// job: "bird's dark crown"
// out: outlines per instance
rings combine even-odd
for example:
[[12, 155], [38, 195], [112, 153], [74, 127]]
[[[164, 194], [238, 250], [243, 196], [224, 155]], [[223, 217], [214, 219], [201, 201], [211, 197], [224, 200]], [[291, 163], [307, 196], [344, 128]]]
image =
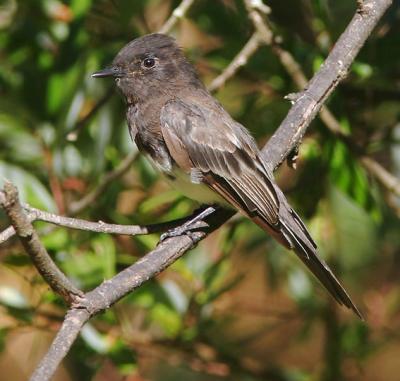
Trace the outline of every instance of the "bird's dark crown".
[[179, 47], [176, 42], [172, 37], [163, 34], [155, 33], [156, 34], [151, 34], [140, 37], [130, 42], [122, 48], [113, 61], [113, 65], [122, 65], [135, 60], [136, 59], [142, 59], [148, 56], [153, 56], [160, 55], [165, 56], [182, 54]]
[[129, 103], [136, 102], [141, 99], [148, 99], [155, 94], [159, 94], [170, 95], [183, 90], [189, 87], [193, 89], [199, 88], [203, 89], [204, 86], [198, 77], [195, 69], [187, 60], [175, 40], [171, 37], [161, 34], [151, 34], [135, 39], [122, 48], [113, 61], [111, 66], [98, 72], [93, 74], [94, 77], [115, 77], [117, 85]]

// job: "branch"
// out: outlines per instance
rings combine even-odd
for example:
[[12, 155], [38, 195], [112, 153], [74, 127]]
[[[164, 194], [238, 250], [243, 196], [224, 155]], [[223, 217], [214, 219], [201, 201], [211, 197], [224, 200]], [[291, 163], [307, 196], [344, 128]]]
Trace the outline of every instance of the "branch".
[[275, 133], [267, 143], [263, 150], [266, 162], [270, 165], [271, 170], [276, 169], [300, 142], [308, 126], [330, 94], [345, 76], [352, 62], [377, 23], [391, 3], [391, 0], [367, 0], [362, 3], [362, 8], [358, 9], [350, 23], [333, 48], [320, 69], [309, 82], [306, 89], [299, 94], [288, 114]]
[[361, 158], [361, 162], [366, 169], [383, 185], [390, 191], [400, 197], [400, 180], [393, 175], [377, 162], [374, 160], [366, 156]]
[[172, 29], [178, 21], [178, 20], [183, 18], [187, 12], [194, 2], [194, 0], [183, 0], [177, 8], [175, 8], [170, 17], [160, 29], [159, 32], [160, 33], [168, 34]]
[[[319, 115], [321, 119], [328, 129], [349, 146], [360, 157], [360, 161], [364, 168], [386, 188], [400, 197], [400, 181], [377, 162], [374, 160], [362, 154], [360, 147], [345, 134], [341, 130], [340, 124], [327, 106], [322, 106]], [[281, 63], [292, 78], [294, 82], [299, 89], [303, 89], [307, 83], [307, 79], [299, 64], [289, 52], [283, 49], [277, 42], [269, 25], [268, 20], [264, 20], [254, 7], [253, 1], [246, 0], [246, 5], [251, 19], [256, 29], [265, 44], [270, 46], [274, 54], [280, 59]]]
[[[370, 0], [364, 2], [362, 8], [357, 13], [319, 71], [310, 82], [306, 91], [296, 100], [287, 117], [274, 135], [264, 148], [263, 152], [272, 169], [276, 168], [299, 143], [307, 127], [320, 108], [322, 104], [343, 77], [353, 59], [384, 12], [390, 4], [389, 0]], [[125, 295], [138, 287], [150, 278], [156, 275], [179, 258], [187, 251], [230, 218], [234, 212], [228, 212], [220, 209], [206, 220], [210, 227], [205, 231], [200, 231], [189, 236], [184, 236], [169, 238], [159, 244], [157, 248], [130, 267], [118, 274], [110, 280], [104, 282], [94, 290], [86, 294], [79, 304], [73, 307], [65, 320], [63, 327], [63, 332], [68, 332], [75, 318], [75, 311], [88, 311], [78, 317], [76, 328], [72, 327], [73, 332], [64, 342], [58, 335], [36, 371], [32, 380], [37, 381], [46, 381], [51, 377], [59, 363], [68, 351], [78, 333], [81, 326], [94, 314], [107, 308]], [[191, 5], [191, 1], [183, 1], [180, 7], [185, 3]]]
[[129, 169], [131, 165], [137, 157], [137, 151], [133, 151], [127, 155], [121, 163], [113, 170], [105, 174], [98, 186], [80, 200], [72, 203], [67, 212], [70, 215], [74, 215], [78, 214], [94, 202], [105, 190], [109, 184], [121, 176]]
[[[0, 233], [0, 244], [4, 243], [5, 242], [16, 234], [16, 232], [13, 226], [10, 226], [1, 232]], [[27, 217], [30, 222], [32, 221], [31, 217], [28, 215]], [[0, 199], [0, 204], [2, 204], [2, 202]], [[0, 193], [1, 196], [3, 194], [1, 193]]]
[[[39, 221], [50, 223], [55, 225], [74, 229], [101, 233], [127, 235], [134, 236], [164, 232], [175, 227], [179, 226], [185, 222], [191, 220], [197, 215], [198, 211], [194, 211], [191, 215], [170, 221], [147, 225], [127, 225], [111, 224], [103, 222], [104, 221], [93, 222], [81, 219], [63, 216], [47, 212], [30, 206], [26, 204], [22, 206], [26, 213], [26, 220], [30, 222]], [[0, 235], [0, 244], [4, 242], [16, 234], [16, 230], [13, 225], [1, 232]], [[204, 224], [198, 227], [205, 227]]]
[[64, 298], [69, 304], [84, 294], [71, 283], [67, 277], [60, 271], [51, 258], [42, 244], [37, 233], [34, 229], [29, 218], [28, 218], [19, 201], [17, 189], [10, 182], [6, 182], [4, 186], [4, 192], [0, 192], [0, 203], [8, 216], [14, 228], [19, 239], [38, 271], [53, 290]]
[[69, 311], [66, 315], [64, 321], [53, 342], [49, 350], [37, 367], [31, 377], [29, 381], [43, 381], [50, 380], [56, 371], [61, 361], [65, 356], [71, 346], [72, 346], [84, 324], [89, 320], [90, 316], [87, 310], [74, 308]]
[[230, 63], [219, 76], [214, 79], [208, 87], [209, 92], [214, 92], [225, 84], [227, 80], [234, 76], [239, 69], [243, 66], [246, 65], [249, 59], [258, 49], [262, 42], [258, 33], [254, 33], [238, 54], [234, 58]]
[[[137, 288], [172, 264], [208, 234], [203, 231], [199, 231], [190, 236], [171, 237], [162, 242], [152, 251], [132, 265], [105, 282], [81, 298], [79, 303], [75, 304], [67, 314], [63, 324], [49, 350], [36, 369], [30, 380], [35, 381], [45, 381], [50, 379], [56, 370], [59, 364], [68, 352], [83, 325], [94, 315], [108, 308], [124, 296]], [[232, 211], [218, 209], [211, 219], [205, 219], [209, 226], [209, 231], [214, 231], [233, 215]]]

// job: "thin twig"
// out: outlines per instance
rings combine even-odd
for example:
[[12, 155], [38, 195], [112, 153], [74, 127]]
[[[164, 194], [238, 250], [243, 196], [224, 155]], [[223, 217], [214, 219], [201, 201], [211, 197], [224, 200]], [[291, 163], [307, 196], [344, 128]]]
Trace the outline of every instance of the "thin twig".
[[131, 151], [124, 159], [115, 169], [105, 174], [103, 178], [97, 186], [97, 187], [90, 192], [80, 200], [72, 203], [68, 209], [67, 212], [68, 215], [76, 215], [78, 214], [94, 202], [105, 190], [109, 184], [124, 174], [130, 167], [136, 158], [137, 156], [137, 151]]
[[374, 160], [364, 155], [361, 159], [362, 165], [383, 185], [390, 191], [400, 197], [400, 180], [390, 173], [384, 167]]
[[[136, 236], [163, 232], [181, 225], [181, 224], [192, 219], [197, 215], [198, 211], [194, 211], [191, 215], [171, 221], [163, 222], [155, 224], [143, 225], [123, 225], [106, 223], [102, 221], [94, 222], [81, 219], [63, 216], [38, 209], [25, 204], [23, 207], [26, 213], [26, 217], [29, 222], [40, 221], [50, 223], [55, 225], [74, 229], [101, 233], [125, 235]], [[16, 234], [16, 229], [12, 226], [11, 226], [0, 233], [0, 244], [7, 240]], [[205, 225], [203, 224], [198, 227], [205, 227]]]
[[363, 4], [363, 12], [357, 11], [350, 23], [333, 48], [324, 63], [308, 84], [306, 90], [299, 94], [288, 114], [275, 133], [267, 143], [263, 151], [266, 157], [266, 162], [270, 164], [272, 170], [277, 168], [300, 142], [308, 126], [311, 121], [319, 111], [322, 105], [331, 93], [346, 75], [349, 68], [354, 59], [378, 21], [386, 10], [391, 5], [392, 0], [366, 0]]
[[[0, 245], [8, 240], [16, 234], [15, 230], [13, 226], [10, 226], [8, 227], [0, 233]], [[2, 204], [1, 201], [0, 204]], [[30, 221], [32, 221], [31, 219]]]
[[35, 266], [41, 275], [54, 291], [60, 295], [69, 303], [74, 301], [83, 294], [78, 288], [74, 286], [55, 264], [42, 244], [37, 233], [33, 227], [22, 206], [19, 201], [17, 188], [7, 180], [4, 185], [4, 192], [1, 193], [0, 202], [9, 218], [13, 226], [20, 241], [31, 258]]
[[[291, 53], [285, 50], [278, 44], [274, 38], [273, 32], [267, 21], [263, 19], [256, 9], [252, 8], [250, 4], [252, 0], [246, 0], [246, 4], [249, 11], [249, 15], [253, 23], [264, 43], [270, 46], [274, 54], [280, 59], [281, 63], [292, 78], [299, 90], [302, 90], [307, 85], [307, 79], [301, 68], [300, 64], [295, 60]], [[386, 188], [400, 197], [400, 181], [377, 162], [373, 159], [362, 154], [360, 161], [364, 168]], [[328, 129], [332, 132], [339, 138], [353, 148], [356, 154], [361, 155], [361, 150], [356, 145], [342, 130], [338, 121], [326, 105], [321, 107], [319, 115], [321, 119]]]
[[261, 40], [257, 32], [255, 32], [243, 47], [241, 50], [219, 76], [214, 79], [208, 87], [209, 91], [213, 92], [222, 87], [223, 87], [227, 80], [234, 76], [239, 69], [243, 66], [246, 65], [249, 59], [257, 50], [261, 44]]
[[173, 28], [178, 21], [178, 20], [183, 18], [186, 14], [187, 12], [194, 2], [194, 0], [183, 0], [177, 8], [175, 8], [168, 20], [165, 23], [160, 29], [159, 32], [160, 33], [168, 34]]
[[[84, 230], [89, 230], [97, 232], [104, 232], [116, 234], [125, 234], [132, 235], [145, 234], [162, 230], [157, 230], [158, 225], [162, 229], [161, 224], [146, 227], [144, 226], [133, 226], [131, 225], [123, 227], [119, 225], [100, 223], [95, 223], [82, 220], [68, 218], [53, 214], [33, 208], [28, 205], [23, 206], [28, 213], [28, 218], [30, 222], [37, 220], [43, 221], [66, 227]], [[132, 151], [115, 169], [105, 174], [98, 186], [81, 199], [71, 204], [68, 210], [68, 215], [75, 215], [80, 213], [94, 202], [104, 191], [110, 183], [120, 177], [128, 170], [137, 156], [137, 152]], [[11, 226], [0, 233], [0, 245], [15, 235], [15, 229]], [[165, 222], [164, 226], [167, 230], [174, 224]], [[104, 230], [109, 228], [109, 232]]]

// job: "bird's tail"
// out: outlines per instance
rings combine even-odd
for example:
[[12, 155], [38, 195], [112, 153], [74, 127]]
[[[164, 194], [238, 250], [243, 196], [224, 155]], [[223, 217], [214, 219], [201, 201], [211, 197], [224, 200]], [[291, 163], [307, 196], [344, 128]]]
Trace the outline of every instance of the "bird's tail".
[[258, 225], [271, 234], [280, 242], [285, 246], [293, 250], [304, 263], [311, 271], [314, 275], [325, 287], [340, 305], [344, 305], [355, 312], [360, 319], [363, 319], [362, 315], [351, 299], [349, 295], [326, 263], [318, 255], [316, 245], [300, 218], [288, 204], [286, 199], [281, 198], [280, 209], [280, 229], [271, 229], [271, 226], [259, 216], [252, 218]]

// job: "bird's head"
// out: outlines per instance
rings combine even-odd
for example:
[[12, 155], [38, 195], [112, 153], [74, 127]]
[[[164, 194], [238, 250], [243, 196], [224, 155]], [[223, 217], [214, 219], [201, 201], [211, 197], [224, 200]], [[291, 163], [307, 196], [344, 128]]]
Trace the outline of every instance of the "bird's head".
[[129, 103], [135, 103], [150, 96], [161, 94], [167, 94], [172, 95], [181, 88], [185, 88], [188, 86], [202, 86], [202, 85], [193, 66], [188, 62], [176, 42], [173, 38], [163, 34], [151, 34], [135, 39], [122, 48], [115, 58], [110, 66], [93, 74], [92, 77], [113, 77], [117, 85]]

